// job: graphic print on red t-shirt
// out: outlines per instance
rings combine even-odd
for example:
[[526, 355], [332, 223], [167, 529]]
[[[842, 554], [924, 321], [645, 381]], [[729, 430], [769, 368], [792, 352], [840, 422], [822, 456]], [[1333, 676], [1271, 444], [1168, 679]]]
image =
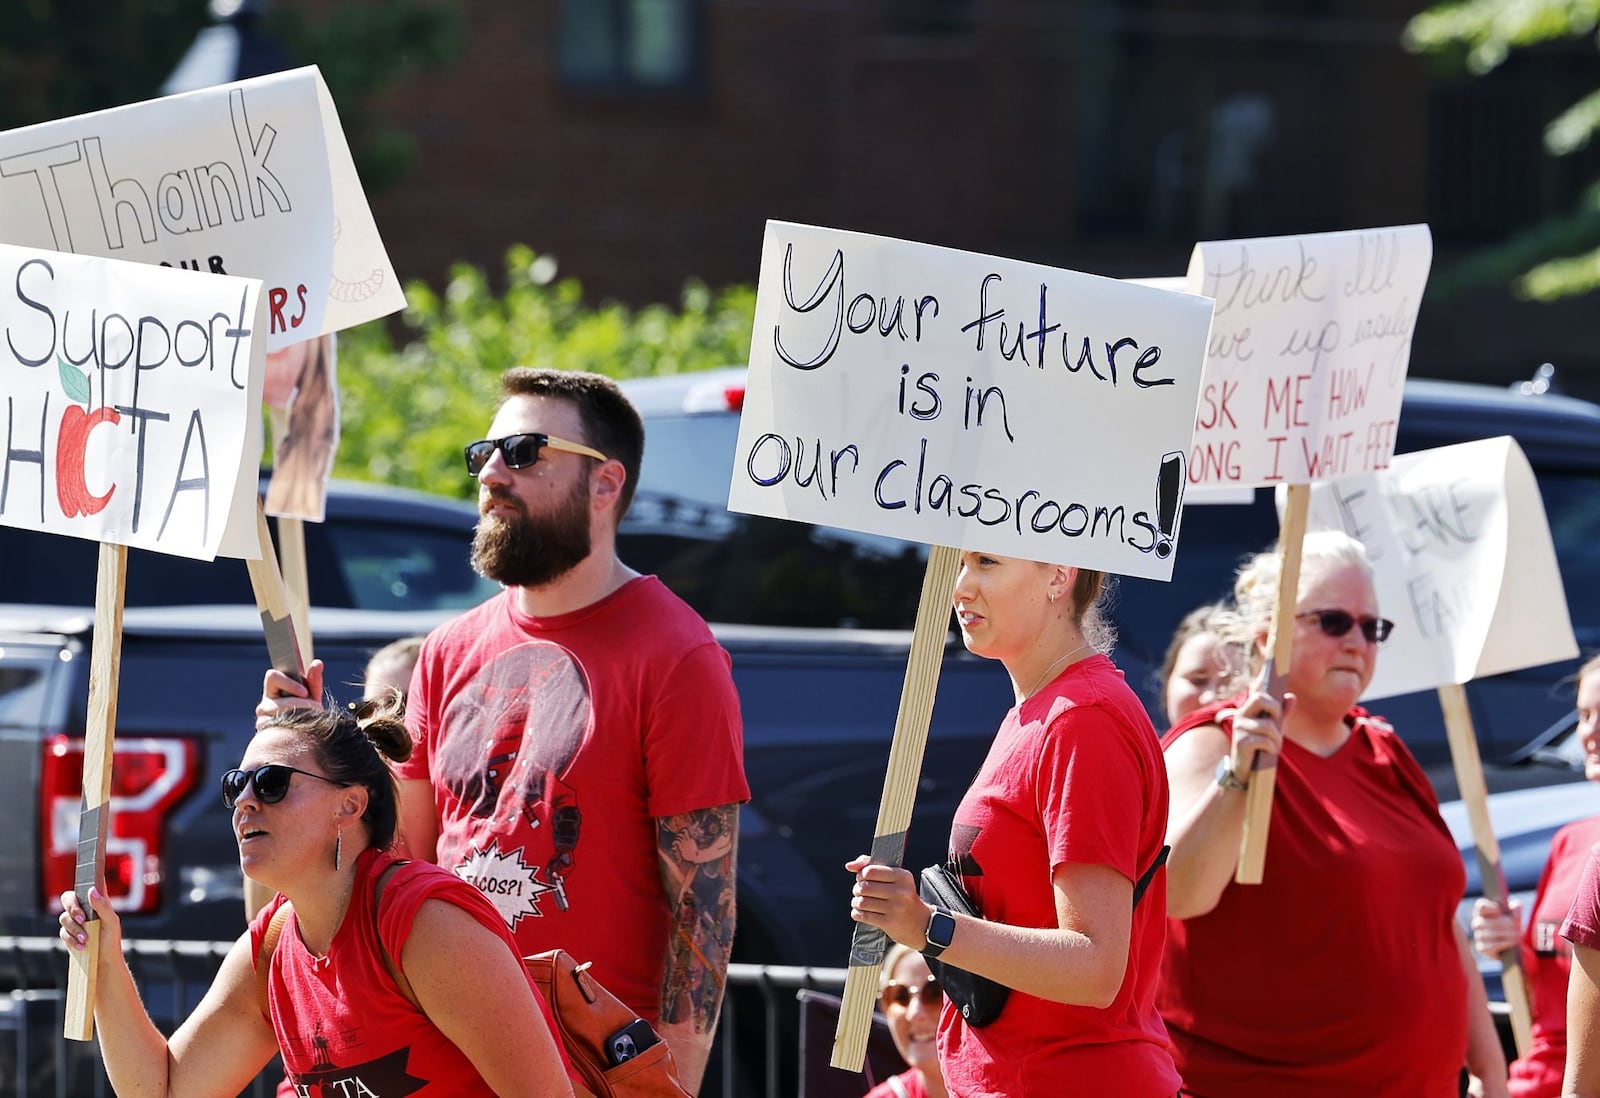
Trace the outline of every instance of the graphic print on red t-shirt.
[[582, 814], [575, 791], [562, 780], [593, 730], [590, 690], [582, 669], [563, 647], [547, 642], [530, 642], [507, 651], [486, 664], [446, 706], [445, 722], [453, 734], [442, 742], [434, 763], [440, 782], [494, 830], [514, 835], [520, 826], [549, 836], [554, 850], [544, 865], [527, 863], [522, 846], [503, 850], [497, 838], [484, 846], [448, 850], [442, 837], [438, 860], [481, 889], [513, 930], [522, 918], [543, 916], [542, 904], [553, 903], [561, 912], [569, 909], [568, 877], [577, 871], [576, 851], [581, 835]]

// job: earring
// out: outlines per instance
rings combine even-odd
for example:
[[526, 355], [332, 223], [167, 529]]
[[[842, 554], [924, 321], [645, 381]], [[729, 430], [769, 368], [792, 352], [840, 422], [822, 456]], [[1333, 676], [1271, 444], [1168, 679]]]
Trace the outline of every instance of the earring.
[[342, 824], [336, 830], [336, 837], [334, 861], [334, 867], [337, 871], [341, 868], [342, 854]]

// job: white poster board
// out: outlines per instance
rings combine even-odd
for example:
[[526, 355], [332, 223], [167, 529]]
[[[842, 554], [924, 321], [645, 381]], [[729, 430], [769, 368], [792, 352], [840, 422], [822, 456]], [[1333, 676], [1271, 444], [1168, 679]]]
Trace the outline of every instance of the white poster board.
[[261, 384], [266, 307], [258, 281], [0, 245], [0, 467], [0, 524], [205, 559], [217, 556], [259, 557], [255, 515], [256, 455], [261, 451]]
[[1431, 234], [1426, 225], [1197, 244], [1187, 272], [1189, 289], [1217, 301], [1188, 466], [1191, 486], [1301, 484], [1383, 468], [1391, 458], [1415, 323], [1432, 256]]
[[329, 94], [316, 68], [306, 68], [0, 133], [0, 241], [26, 246], [261, 279], [269, 320], [262, 333], [270, 351], [403, 309], [404, 298], [377, 232]]
[[1162, 580], [1170, 578], [1178, 534], [1182, 488], [1212, 302], [1202, 298], [1001, 258], [829, 229], [769, 221], [766, 226], [750, 365], [728, 506], [735, 511]]
[[1502, 437], [1396, 456], [1387, 470], [1312, 486], [1309, 528], [1341, 529], [1364, 543], [1373, 562], [1380, 612], [1396, 623], [1365, 697], [1373, 699], [1438, 687], [1575, 657], [1578, 652], [1559, 570], [1536, 478], [1515, 439]]

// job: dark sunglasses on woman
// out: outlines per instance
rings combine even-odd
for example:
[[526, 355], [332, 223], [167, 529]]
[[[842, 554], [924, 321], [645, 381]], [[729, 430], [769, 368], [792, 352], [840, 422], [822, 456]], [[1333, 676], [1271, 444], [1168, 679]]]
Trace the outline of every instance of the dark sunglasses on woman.
[[892, 982], [885, 986], [880, 997], [882, 1008], [886, 1013], [891, 1007], [907, 1008], [913, 998], [917, 998], [923, 1007], [936, 1010], [942, 1008], [943, 996], [942, 990], [936, 979], [930, 975], [924, 984], [918, 985], [911, 985]]
[[274, 804], [283, 800], [287, 793], [293, 775], [299, 774], [342, 787], [349, 784], [282, 764], [266, 764], [251, 771], [233, 769], [226, 772], [221, 779], [223, 801], [227, 808], [233, 809], [247, 787], [253, 784], [258, 801], [264, 804]]
[[469, 443], [464, 450], [468, 474], [476, 478], [498, 448], [510, 469], [524, 469], [537, 463], [544, 448], [588, 456], [603, 462], [608, 460], [604, 454], [587, 446], [542, 433], [519, 433], [496, 439], [486, 439]]
[[1322, 609], [1299, 612], [1294, 617], [1302, 619], [1315, 618], [1320, 629], [1327, 635], [1334, 638], [1342, 638], [1355, 626], [1359, 625], [1363, 637], [1370, 643], [1381, 643], [1388, 638], [1394, 626], [1391, 620], [1375, 617], [1365, 617], [1359, 618], [1347, 611], [1339, 609]]

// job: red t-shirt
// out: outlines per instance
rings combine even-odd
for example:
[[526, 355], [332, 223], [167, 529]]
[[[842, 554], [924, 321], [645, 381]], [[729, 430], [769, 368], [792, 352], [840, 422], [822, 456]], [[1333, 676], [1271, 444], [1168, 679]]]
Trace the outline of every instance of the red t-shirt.
[[[324, 958], [314, 957], [302, 944], [293, 912], [284, 922], [268, 968], [268, 1012], [282, 1054], [286, 1077], [297, 1093], [483, 1095], [492, 1092], [467, 1057], [399, 989], [384, 960], [379, 943], [398, 964], [418, 910], [426, 899], [440, 899], [464, 909], [499, 937], [515, 957], [515, 947], [495, 909], [475, 890], [432, 864], [414, 862], [397, 871], [385, 885], [378, 918], [374, 918], [372, 903], [375, 880], [395, 858], [369, 848], [360, 855], [350, 904]], [[250, 925], [252, 965], [257, 960], [268, 923], [285, 901], [281, 893], [260, 912]], [[530, 979], [529, 984], [554, 1034], [548, 1008]]]
[[[653, 1025], [659, 1021], [670, 913], [661, 878], [657, 819], [746, 800], [739, 707], [726, 656], [701, 618], [653, 577], [637, 577], [597, 603], [557, 617], [535, 618], [520, 613], [509, 590], [435, 631], [423, 645], [408, 700], [407, 718], [417, 749], [396, 774], [432, 782], [440, 827], [436, 861], [479, 888], [494, 904], [524, 954], [558, 947], [593, 965], [595, 978]], [[700, 882], [714, 904], [718, 882]]]
[[[1262, 885], [1228, 884], [1213, 911], [1189, 920], [1170, 920], [1159, 1000], [1187, 1093], [1205, 1098], [1456, 1098], [1467, 1045], [1467, 985], [1454, 920], [1465, 886], [1465, 870], [1426, 776], [1390, 727], [1357, 707], [1346, 718], [1352, 729], [1346, 744], [1326, 759], [1287, 739], [1280, 755]], [[1193, 728], [1210, 722], [1232, 729], [1217, 709], [1241, 698], [1197, 710], [1167, 734], [1168, 747]]]
[[[926, 1090], [922, 1083], [921, 1077], [915, 1069], [910, 1069], [872, 1088], [863, 1098], [928, 1098]], [[897, 1082], [900, 1089], [895, 1088]]]
[[[1107, 865], [1133, 882], [1154, 862], [1163, 843], [1168, 811], [1168, 784], [1158, 741], [1144, 708], [1110, 660], [1098, 654], [1069, 667], [1056, 680], [1009, 712], [978, 774], [954, 815], [950, 856], [978, 910], [990, 921], [1021, 927], [1058, 927], [1053, 882], [1054, 871], [1065, 863]], [[1123, 983], [1111, 1006], [1101, 1009], [1057, 1003], [1013, 991], [1000, 1017], [984, 1028], [969, 1027], [949, 1002], [941, 1015], [938, 1050], [947, 1087], [964, 1098], [1043, 1098], [1075, 1094], [1127, 1098], [1171, 1098], [1179, 1084], [1153, 998], [1165, 928], [1166, 874], [1161, 870], [1132, 914], [1128, 961]]]
[[1570, 946], [1560, 935], [1561, 926], [1573, 905], [1590, 853], [1600, 838], [1600, 815], [1569, 824], [1555, 833], [1522, 940], [1521, 959], [1531, 1000], [1532, 1038], [1530, 1050], [1512, 1064], [1509, 1084], [1512, 1098], [1556, 1098], [1560, 1093], [1566, 1058], [1566, 999], [1571, 960]]

